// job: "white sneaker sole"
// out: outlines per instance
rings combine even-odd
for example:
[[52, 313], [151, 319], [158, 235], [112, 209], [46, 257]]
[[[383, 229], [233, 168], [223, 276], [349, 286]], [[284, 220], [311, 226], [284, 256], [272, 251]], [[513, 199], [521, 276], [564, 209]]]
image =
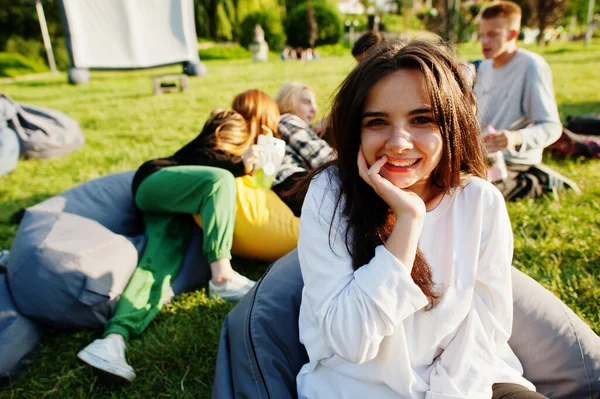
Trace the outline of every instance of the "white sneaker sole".
[[95, 368], [111, 379], [121, 383], [131, 383], [136, 377], [135, 373], [132, 371], [111, 363], [83, 349], [77, 355], [78, 358], [89, 365]]

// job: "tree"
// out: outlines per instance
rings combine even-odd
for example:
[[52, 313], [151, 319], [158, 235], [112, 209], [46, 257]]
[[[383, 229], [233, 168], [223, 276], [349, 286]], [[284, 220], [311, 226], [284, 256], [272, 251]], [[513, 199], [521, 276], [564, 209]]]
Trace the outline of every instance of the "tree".
[[562, 23], [569, 4], [569, 0], [537, 0], [536, 15], [537, 13], [537, 24], [541, 33], [538, 37], [538, 43], [546, 44], [543, 33], [546, 28], [558, 24]]
[[[38, 40], [42, 42], [39, 23], [35, 7], [35, 1], [31, 0], [0, 0], [0, 51], [5, 50], [8, 39], [12, 37], [18, 37], [27, 40]], [[63, 38], [63, 33], [58, 6], [55, 1], [44, 1], [44, 9], [49, 31], [52, 41]]]
[[312, 5], [312, 0], [308, 0], [307, 9], [307, 32], [308, 38], [309, 48], [314, 48], [315, 44], [318, 34], [318, 27], [317, 22], [315, 16], [314, 9]]

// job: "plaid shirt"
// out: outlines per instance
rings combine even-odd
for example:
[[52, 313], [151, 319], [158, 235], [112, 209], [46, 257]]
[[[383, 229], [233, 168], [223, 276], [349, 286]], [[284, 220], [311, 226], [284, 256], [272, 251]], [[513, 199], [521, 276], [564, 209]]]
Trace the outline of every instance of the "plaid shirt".
[[275, 180], [275, 186], [294, 174], [300, 172], [310, 171], [335, 158], [334, 152], [328, 143], [313, 132], [308, 124], [296, 115], [286, 113], [281, 116], [278, 127], [278, 131], [281, 137], [286, 143], [286, 153]]

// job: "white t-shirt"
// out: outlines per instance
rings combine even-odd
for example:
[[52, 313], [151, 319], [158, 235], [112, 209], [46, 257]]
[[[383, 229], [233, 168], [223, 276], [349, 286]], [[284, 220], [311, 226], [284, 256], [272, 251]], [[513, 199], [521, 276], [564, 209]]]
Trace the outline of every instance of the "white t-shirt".
[[331, 226], [338, 186], [337, 178], [331, 167], [312, 181], [303, 205], [298, 249], [302, 273], [305, 283], [299, 317], [300, 339], [309, 354], [309, 363], [304, 365], [297, 377], [299, 398], [490, 398], [492, 383], [513, 382], [534, 390], [533, 385], [522, 377], [522, 367], [507, 343], [511, 333], [513, 308], [510, 270], [513, 246], [511, 226], [502, 195], [493, 185], [479, 178], [470, 178], [452, 195], [445, 195], [438, 206], [427, 214], [419, 245], [432, 269], [433, 280], [445, 292], [439, 304], [430, 311], [422, 310], [429, 302], [412, 280], [406, 267], [383, 246], [377, 247], [373, 259], [355, 272], [345, 244], [346, 222], [340, 218], [340, 207]]

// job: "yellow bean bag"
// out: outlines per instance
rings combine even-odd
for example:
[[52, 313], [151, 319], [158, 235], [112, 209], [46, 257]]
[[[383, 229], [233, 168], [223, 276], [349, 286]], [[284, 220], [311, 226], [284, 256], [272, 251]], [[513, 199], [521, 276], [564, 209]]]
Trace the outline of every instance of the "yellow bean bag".
[[[255, 184], [249, 176], [235, 178], [237, 191], [236, 198], [236, 218], [234, 230], [232, 253], [241, 257], [269, 261], [275, 260], [286, 254], [297, 246], [299, 230], [299, 220], [288, 207], [273, 191], [260, 189]], [[194, 215], [195, 221], [202, 227], [200, 215]]]

